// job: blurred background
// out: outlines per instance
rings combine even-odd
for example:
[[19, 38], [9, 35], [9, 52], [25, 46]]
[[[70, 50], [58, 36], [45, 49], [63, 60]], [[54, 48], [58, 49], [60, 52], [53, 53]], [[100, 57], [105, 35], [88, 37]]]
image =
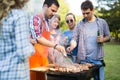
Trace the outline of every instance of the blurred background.
[[[95, 14], [100, 17], [104, 18], [107, 22], [109, 26], [111, 34], [112, 41], [108, 43], [105, 43], [105, 60], [106, 64], [105, 71], [105, 80], [120, 80], [119, 74], [120, 76], [120, 70], [119, 65], [120, 67], [120, 60], [119, 62], [120, 58], [120, 0], [90, 0], [92, 1], [94, 6], [95, 6]], [[71, 12], [75, 14], [77, 21], [78, 23], [82, 18], [82, 16], [80, 8], [81, 2], [85, 1], [83, 0], [58, 0], [60, 4], [60, 7], [57, 13], [60, 15], [61, 19], [61, 25], [60, 27], [62, 31], [67, 29], [67, 26], [65, 22], [65, 15], [69, 12]], [[26, 7], [25, 8], [27, 11], [29, 15], [30, 16], [34, 14], [38, 14], [42, 9], [42, 5], [44, 1], [45, 0], [30, 0]]]

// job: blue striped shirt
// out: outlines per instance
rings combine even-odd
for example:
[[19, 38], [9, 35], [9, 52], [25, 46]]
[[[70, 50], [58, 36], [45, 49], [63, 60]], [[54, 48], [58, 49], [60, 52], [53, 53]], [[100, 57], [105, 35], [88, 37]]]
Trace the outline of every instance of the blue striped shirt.
[[33, 53], [34, 53], [34, 49], [30, 42], [29, 37], [30, 33], [29, 35], [29, 20], [27, 16], [23, 10], [20, 10], [15, 9], [11, 10], [7, 17], [2, 20], [2, 25], [0, 25], [1, 29], [0, 42], [0, 80], [27, 80], [31, 79], [29, 77], [29, 60], [28, 60], [30, 55]]

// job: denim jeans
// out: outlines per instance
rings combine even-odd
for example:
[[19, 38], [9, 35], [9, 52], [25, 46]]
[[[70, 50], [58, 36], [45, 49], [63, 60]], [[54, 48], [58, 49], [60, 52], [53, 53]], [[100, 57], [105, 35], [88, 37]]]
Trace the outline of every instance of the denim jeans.
[[[104, 66], [101, 66], [99, 69], [99, 74], [94, 77], [94, 80], [104, 80]], [[88, 58], [87, 57], [87, 62], [92, 63], [97, 65], [101, 65], [104, 64], [100, 61], [102, 60], [95, 60]]]

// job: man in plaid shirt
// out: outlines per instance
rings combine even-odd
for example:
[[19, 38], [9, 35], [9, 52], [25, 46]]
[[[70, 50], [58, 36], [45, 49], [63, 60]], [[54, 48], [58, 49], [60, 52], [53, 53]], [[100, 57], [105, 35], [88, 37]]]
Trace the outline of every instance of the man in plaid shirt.
[[[2, 0], [0, 4], [0, 8], [4, 8], [2, 9], [0, 9], [0, 80], [30, 80], [29, 71], [29, 62], [28, 58], [33, 52], [34, 54], [34, 49], [29, 40], [29, 21], [27, 16], [23, 10], [21, 9], [28, 0], [14, 0], [7, 2], [6, 0]], [[7, 7], [2, 7], [5, 6]]]
[[30, 24], [31, 36], [32, 34], [31, 40], [30, 38], [32, 44], [33, 44], [35, 49], [35, 53], [30, 57], [30, 68], [34, 68], [42, 66], [44, 66], [48, 65], [48, 49], [46, 48], [50, 47], [53, 48], [57, 50], [63, 54], [66, 55], [65, 48], [62, 46], [58, 44], [54, 43], [50, 41], [49, 40], [50, 35], [49, 24], [49, 19], [50, 19], [54, 16], [57, 11], [59, 7], [59, 4], [57, 0], [45, 0], [43, 4], [43, 10], [41, 11], [42, 12], [36, 15], [31, 17], [30, 20]]

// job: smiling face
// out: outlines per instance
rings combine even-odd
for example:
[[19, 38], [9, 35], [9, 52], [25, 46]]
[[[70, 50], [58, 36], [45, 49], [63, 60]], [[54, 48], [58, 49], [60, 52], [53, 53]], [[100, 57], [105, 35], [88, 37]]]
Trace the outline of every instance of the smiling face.
[[57, 14], [55, 14], [49, 21], [50, 28], [56, 30], [54, 29], [59, 29], [60, 23], [60, 16]]
[[60, 21], [57, 17], [55, 18], [54, 19], [51, 23], [51, 25], [53, 29], [57, 29], [59, 27]]
[[73, 30], [75, 26], [75, 22], [76, 22], [73, 16], [73, 15], [70, 14], [66, 16], [66, 22], [70, 30]]

